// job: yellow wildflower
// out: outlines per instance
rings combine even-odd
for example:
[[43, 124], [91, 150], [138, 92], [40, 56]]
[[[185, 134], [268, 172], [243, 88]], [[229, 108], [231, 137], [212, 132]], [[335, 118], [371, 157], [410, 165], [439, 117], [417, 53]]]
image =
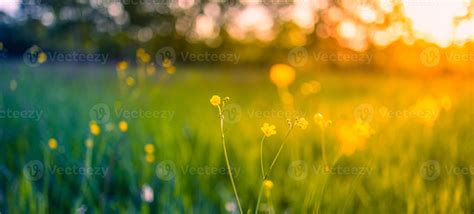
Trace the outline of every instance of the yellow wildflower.
[[166, 72], [169, 74], [174, 74], [176, 71], [176, 67], [174, 66], [168, 66], [170, 67], [165, 67]]
[[126, 132], [128, 129], [128, 124], [127, 122], [122, 120], [122, 121], [119, 122], [118, 126], [120, 131], [122, 132]]
[[148, 154], [145, 156], [145, 160], [149, 163], [153, 163], [155, 159], [155, 156], [152, 154]]
[[93, 121], [91, 122], [90, 123], [90, 133], [95, 136], [99, 135], [100, 133], [100, 128], [98, 124], [94, 121]]
[[130, 86], [130, 87], [135, 85], [135, 79], [132, 77], [128, 77], [126, 80], [127, 85]]
[[213, 106], [217, 106], [221, 104], [221, 98], [219, 96], [215, 95], [211, 97], [210, 102]]
[[43, 52], [41, 52], [38, 56], [38, 61], [41, 65], [42, 64], [47, 60], [47, 55]]
[[269, 125], [268, 123], [264, 123], [262, 127], [261, 128], [262, 131], [266, 137], [269, 137], [276, 134], [275, 125]]
[[51, 137], [48, 141], [48, 147], [49, 145], [50, 149], [55, 150], [57, 148], [58, 144], [56, 139], [52, 138]]
[[144, 149], [147, 154], [151, 154], [154, 153], [155, 149], [153, 144], [146, 144], [144, 148]]
[[322, 114], [320, 113], [316, 113], [314, 116], [314, 120], [317, 125], [322, 129], [323, 129], [330, 125], [333, 122], [330, 120], [325, 120]]
[[285, 64], [276, 64], [271, 67], [270, 72], [270, 78], [272, 82], [276, 85], [281, 88], [284, 88], [288, 86], [295, 80], [296, 74], [295, 70], [290, 66]]
[[117, 71], [121, 71], [121, 72], [125, 71], [128, 67], [128, 62], [124, 61], [120, 61], [117, 65]]
[[271, 190], [272, 189], [274, 185], [272, 181], [270, 180], [265, 180], [263, 183], [264, 187], [266, 188], [264, 189]]
[[297, 118], [295, 122], [295, 125], [300, 127], [300, 128], [304, 130], [305, 129], [306, 129], [308, 125], [308, 121], [306, 121], [306, 119], [302, 117], [303, 118]]

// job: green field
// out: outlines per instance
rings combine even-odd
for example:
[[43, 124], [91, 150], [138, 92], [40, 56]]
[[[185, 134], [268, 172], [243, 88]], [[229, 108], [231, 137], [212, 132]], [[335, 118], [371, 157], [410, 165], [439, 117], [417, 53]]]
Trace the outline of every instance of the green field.
[[[293, 129], [269, 178], [275, 186], [264, 191], [259, 212], [281, 213], [472, 213], [474, 209], [474, 155], [474, 114], [472, 77], [452, 76], [421, 78], [376, 73], [335, 71], [329, 69], [300, 71], [289, 90], [294, 99], [292, 110], [282, 104], [277, 89], [268, 78], [269, 66], [233, 69], [177, 66], [176, 74], [170, 75], [158, 70], [156, 75], [142, 78], [135, 67], [126, 72], [137, 81], [130, 86], [118, 79], [114, 66], [48, 65], [32, 68], [20, 63], [0, 64], [0, 151], [0, 213], [55, 213], [83, 211], [92, 212], [214, 213], [237, 212], [222, 148], [218, 110], [209, 103], [210, 96], [230, 97], [224, 130], [231, 166], [244, 211], [255, 209], [261, 183], [260, 154], [261, 127], [263, 123], [275, 124], [277, 134], [266, 139], [263, 145], [263, 162], [267, 169], [288, 131], [287, 118], [304, 117], [309, 121], [308, 129]], [[323, 131], [315, 124], [313, 117], [317, 112], [333, 122]], [[321, 85], [314, 93], [302, 93], [300, 85], [315, 80]], [[153, 200], [146, 201], [142, 193], [145, 184], [153, 189]], [[90, 132], [90, 124], [94, 119], [99, 126], [100, 134], [94, 137]], [[326, 171], [322, 153], [322, 140], [330, 167]], [[116, 126], [121, 121], [127, 121], [128, 129], [122, 133]], [[356, 122], [362, 115], [364, 122], [362, 137]], [[146, 144], [154, 144], [154, 151], [145, 151]], [[50, 138], [56, 139], [57, 147], [48, 144]], [[88, 138], [94, 143], [85, 145]]]

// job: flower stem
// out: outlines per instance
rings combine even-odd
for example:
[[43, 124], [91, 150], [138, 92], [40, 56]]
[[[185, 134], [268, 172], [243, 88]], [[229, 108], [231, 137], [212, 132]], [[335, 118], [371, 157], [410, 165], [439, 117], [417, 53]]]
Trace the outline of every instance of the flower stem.
[[325, 141], [324, 130], [325, 132], [324, 128], [321, 128], [321, 136], [320, 134], [321, 139], [322, 153], [323, 159], [325, 166], [326, 169], [328, 166], [327, 158], [326, 154]]
[[288, 137], [290, 133], [293, 128], [294, 127], [290, 127], [290, 128], [287, 133], [284, 140], [281, 145], [278, 151], [269, 168], [264, 176], [264, 179], [263, 180], [267, 179], [271, 171], [279, 156], [283, 148], [286, 143]]
[[265, 137], [265, 135], [264, 135], [261, 140], [260, 145], [260, 159], [261, 165], [262, 177], [265, 176], [263, 161], [263, 144]]
[[258, 198], [255, 211], [255, 214], [257, 214], [259, 209], [259, 205], [261, 200], [262, 192], [263, 194], [264, 181], [268, 178], [269, 174], [271, 171], [279, 156], [285, 144], [290, 133], [293, 128], [291, 125], [277, 153], [270, 166], [270, 167], [264, 175], [262, 182], [261, 187]]
[[264, 183], [262, 182], [260, 189], [258, 198], [256, 207], [255, 212], [255, 214], [258, 214], [259, 205], [261, 200], [262, 195], [264, 187]]
[[224, 115], [220, 106], [218, 106], [219, 108], [220, 122], [221, 134], [223, 147], [224, 153], [225, 158], [228, 171], [230, 180], [232, 185], [233, 189], [237, 204], [239, 208], [240, 213], [243, 214], [243, 213], [240, 201], [237, 190], [235, 184], [229, 160], [226, 147], [224, 131]]

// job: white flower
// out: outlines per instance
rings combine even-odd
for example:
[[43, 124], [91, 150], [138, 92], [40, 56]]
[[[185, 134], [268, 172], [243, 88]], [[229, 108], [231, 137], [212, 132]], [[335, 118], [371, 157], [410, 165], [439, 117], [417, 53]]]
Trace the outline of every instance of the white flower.
[[154, 198], [154, 195], [153, 190], [149, 185], [145, 184], [142, 187], [141, 197], [142, 199], [143, 200], [147, 202], [152, 202]]

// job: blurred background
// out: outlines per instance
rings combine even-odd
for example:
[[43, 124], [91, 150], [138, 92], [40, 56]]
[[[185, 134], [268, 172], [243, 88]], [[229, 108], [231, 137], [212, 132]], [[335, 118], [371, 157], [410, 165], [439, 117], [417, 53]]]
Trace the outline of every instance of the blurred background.
[[[0, 0], [0, 213], [239, 213], [239, 203], [247, 213], [472, 213], [474, 209], [474, 146], [474, 101], [474, 0], [47, 0]], [[215, 95], [231, 98], [222, 108], [225, 119], [222, 131]], [[269, 167], [279, 148], [283, 148], [270, 176], [264, 182], [262, 173]], [[224, 156], [221, 139], [221, 131], [226, 135], [228, 157]], [[240, 201], [236, 198], [228, 176], [234, 177]], [[227, 157], [230, 161], [230, 170], [226, 166]]]
[[[106, 53], [113, 59], [117, 60], [134, 56], [136, 49], [142, 47], [154, 55], [163, 47], [172, 47], [176, 52], [191, 51], [222, 53], [231, 52], [240, 55], [239, 63], [263, 63], [271, 61], [291, 61], [297, 66], [320, 64], [327, 64], [339, 66], [363, 66], [402, 71], [423, 71], [427, 65], [443, 72], [466, 71], [472, 68], [468, 62], [472, 60], [472, 43], [474, 35], [473, 3], [469, 0], [456, 0], [452, 1], [440, 0], [429, 1], [421, 0], [340, 0], [336, 1], [324, 0], [309, 0], [293, 1], [277, 0], [259, 1], [255, 0], [243, 1], [153, 0], [75, 0], [60, 1], [38, 0], [5, 0], [0, 3], [0, 39], [3, 43], [4, 52], [11, 56], [20, 56], [33, 45], [38, 45], [45, 50], [65, 52]], [[304, 56], [314, 58], [314, 49], [318, 52], [341, 54], [357, 57], [359, 52], [368, 53], [372, 56], [371, 60], [348, 59], [332, 60], [307, 60], [303, 64]], [[433, 45], [438, 48], [421, 51]], [[190, 62], [177, 57], [182, 62]], [[423, 60], [419, 60], [421, 53]]]

